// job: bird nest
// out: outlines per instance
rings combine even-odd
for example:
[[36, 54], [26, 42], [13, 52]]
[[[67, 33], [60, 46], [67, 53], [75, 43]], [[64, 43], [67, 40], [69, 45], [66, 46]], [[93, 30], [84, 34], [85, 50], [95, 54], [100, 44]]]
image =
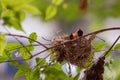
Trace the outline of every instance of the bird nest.
[[72, 35], [65, 35], [57, 37], [54, 38], [52, 42], [53, 46], [56, 46], [52, 49], [55, 51], [56, 55], [56, 60], [61, 63], [61, 62], [65, 61], [78, 66], [82, 67], [86, 67], [91, 64], [92, 61], [91, 60], [93, 59], [92, 48], [91, 42], [94, 38], [94, 35], [87, 36], [87, 37], [82, 36], [83, 32], [80, 30], [79, 30], [75, 33], [70, 34]]

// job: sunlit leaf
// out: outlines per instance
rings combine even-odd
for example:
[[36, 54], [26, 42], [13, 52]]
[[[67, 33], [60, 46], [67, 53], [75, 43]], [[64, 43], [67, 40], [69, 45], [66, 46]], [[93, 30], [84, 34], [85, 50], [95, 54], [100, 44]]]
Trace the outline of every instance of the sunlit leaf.
[[35, 48], [31, 45], [30, 45], [26, 47], [29, 51], [33, 51], [34, 49]]
[[1, 34], [0, 35], [0, 54], [2, 54], [5, 48], [6, 44], [6, 40], [5, 35]]
[[[36, 41], [33, 41], [37, 39], [37, 34], [34, 32], [30, 34], [29, 37], [29, 39], [30, 37], [29, 42], [32, 43]], [[31, 39], [32, 39], [32, 40], [31, 41]]]
[[51, 49], [47, 50], [47, 52], [51, 53], [55, 52]]
[[29, 50], [26, 48], [21, 48], [20, 51], [20, 56], [21, 54], [23, 58], [26, 59], [30, 58], [31, 55]]
[[9, 20], [11, 24], [12, 24], [15, 29], [23, 31], [22, 27], [19, 21], [18, 21], [14, 18], [12, 18]]
[[19, 65], [17, 66], [18, 70], [14, 76], [15, 79], [21, 76], [25, 76], [29, 71], [30, 70], [28, 66], [24, 64]]
[[[51, 65], [46, 68], [45, 68], [44, 72], [46, 75], [45, 80], [50, 80], [51, 79], [55, 80], [64, 79], [66, 80], [68, 77], [67, 76], [62, 70], [59, 64], [57, 63], [55, 63]], [[58, 76], [55, 76], [56, 75]]]
[[119, 43], [115, 45], [114, 49], [120, 49], [120, 43]]
[[30, 13], [34, 15], [36, 15], [40, 14], [40, 11], [35, 7], [31, 5], [26, 5], [28, 4], [24, 5], [23, 9]]
[[3, 56], [0, 56], [0, 63], [5, 61], [7, 58]]
[[46, 11], [45, 20], [48, 20], [52, 18], [56, 15], [57, 11], [57, 7], [52, 5], [51, 5], [47, 7]]
[[8, 43], [6, 47], [5, 48], [6, 51], [13, 51], [20, 48], [21, 44], [14, 42], [12, 43]]
[[95, 44], [94, 48], [96, 48], [94, 49], [98, 51], [104, 48], [107, 44], [104, 42], [100, 42], [96, 44]]
[[2, 8], [2, 4], [0, 2], [0, 16], [1, 18]]
[[2, 18], [9, 18], [13, 16], [13, 12], [11, 10], [7, 10], [2, 13]]
[[59, 5], [64, 1], [62, 0], [52, 0], [52, 3], [58, 6]]
[[21, 70], [19, 70], [15, 73], [14, 78], [16, 79], [17, 78], [25, 75], [25, 72]]
[[33, 67], [35, 68], [31, 68], [28, 73], [27, 73], [25, 77], [26, 77], [26, 80], [41, 80], [40, 77], [40, 68], [38, 67]]
[[36, 61], [36, 63], [41, 66], [45, 64], [46, 60], [42, 58], [38, 58], [37, 56]]

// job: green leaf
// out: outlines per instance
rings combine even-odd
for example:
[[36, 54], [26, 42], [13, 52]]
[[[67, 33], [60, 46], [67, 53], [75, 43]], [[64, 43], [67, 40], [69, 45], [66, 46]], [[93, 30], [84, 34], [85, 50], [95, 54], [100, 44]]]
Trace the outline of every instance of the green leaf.
[[77, 69], [77, 73], [79, 73], [82, 69], [79, 67], [77, 67], [76, 71]]
[[64, 1], [62, 0], [52, 0], [52, 3], [58, 6], [59, 5]]
[[56, 15], [57, 11], [57, 7], [52, 5], [51, 5], [47, 7], [46, 11], [45, 20], [48, 20], [52, 18]]
[[25, 75], [25, 72], [21, 70], [18, 70], [14, 76], [15, 80], [17, 78]]
[[8, 43], [5, 48], [6, 51], [10, 51], [10, 52], [15, 50], [19, 48], [20, 48], [21, 44], [14, 42], [12, 43]]
[[11, 10], [7, 10], [2, 13], [2, 18], [9, 18], [13, 16], [13, 12]]
[[22, 65], [18, 65], [17, 68], [26, 72], [28, 72], [30, 70], [29, 66], [25, 64], [20, 64]]
[[1, 18], [2, 8], [2, 4], [0, 2], [0, 16]]
[[31, 55], [29, 50], [26, 48], [21, 48], [20, 51], [20, 55], [25, 59], [31, 58], [30, 57]]
[[34, 49], [35, 48], [31, 45], [30, 45], [26, 47], [29, 51], [33, 51]]
[[[65, 79], [68, 78], [66, 74], [62, 71], [60, 64], [56, 63], [53, 64], [45, 68], [44, 70], [45, 76], [46, 74], [45, 80], [65, 80], [63, 79], [67, 80]], [[56, 75], [57, 75], [57, 76], [56, 77]]]
[[[20, 65], [19, 62], [20, 61], [13, 61], [9, 62], [9, 64], [16, 67], [16, 66]], [[13, 58], [11, 59], [8, 60], [17, 60]]]
[[40, 65], [41, 66], [45, 64], [46, 60], [42, 58], [38, 58], [37, 56], [36, 61], [36, 63]]
[[80, 71], [74, 78], [73, 80], [78, 80], [80, 75]]
[[25, 12], [21, 11], [19, 11], [15, 13], [15, 17], [20, 21], [23, 21], [25, 18]]
[[32, 70], [28, 72], [30, 73], [27, 73], [26, 78], [26, 80], [41, 80], [40, 77], [40, 68], [38, 67], [33, 67], [35, 68], [31, 69]]
[[16, 66], [18, 69], [18, 70], [15, 75], [14, 78], [17, 78], [21, 76], [25, 76], [30, 70], [28, 66], [29, 65], [23, 64]]
[[6, 46], [6, 40], [5, 35], [1, 34], [0, 35], [0, 54], [2, 54]]
[[6, 59], [6, 57], [2, 55], [1, 57], [0, 55], [0, 63], [5, 61]]
[[94, 49], [95, 47], [95, 50], [99, 51], [100, 50], [106, 46], [107, 44], [104, 42], [100, 42], [96, 44], [95, 43]]
[[15, 18], [10, 18], [9, 21], [10, 23], [15, 29], [23, 31], [22, 27], [20, 23], [20, 21], [19, 21]]
[[[37, 39], [37, 34], [34, 32], [30, 34], [29, 37], [29, 39], [30, 37], [29, 42], [32, 43], [36, 41], [33, 41]], [[32, 39], [32, 40], [31, 41], [31, 39]]]
[[114, 49], [120, 49], [120, 43], [119, 43], [115, 45]]
[[24, 5], [23, 9], [30, 13], [34, 15], [36, 15], [40, 14], [40, 11], [35, 7], [31, 5], [25, 4], [27, 5]]

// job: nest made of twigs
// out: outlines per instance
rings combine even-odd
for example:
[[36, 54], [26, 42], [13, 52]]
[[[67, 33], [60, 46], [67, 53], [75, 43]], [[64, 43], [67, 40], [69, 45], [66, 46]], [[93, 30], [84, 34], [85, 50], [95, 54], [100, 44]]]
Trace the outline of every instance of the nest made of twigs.
[[92, 61], [90, 60], [94, 59], [91, 57], [93, 57], [91, 53], [92, 53], [92, 48], [91, 41], [94, 37], [94, 35], [89, 36], [85, 37], [80, 35], [80, 37], [78, 34], [76, 38], [76, 35], [74, 39], [74, 35], [72, 35], [73, 37], [71, 40], [71, 34], [70, 36], [68, 35], [62, 35], [64, 36], [55, 37], [53, 40], [52, 45], [55, 46], [53, 49], [56, 53], [56, 60], [61, 63], [63, 61], [69, 62], [70, 63], [81, 67], [85, 67], [89, 65]]

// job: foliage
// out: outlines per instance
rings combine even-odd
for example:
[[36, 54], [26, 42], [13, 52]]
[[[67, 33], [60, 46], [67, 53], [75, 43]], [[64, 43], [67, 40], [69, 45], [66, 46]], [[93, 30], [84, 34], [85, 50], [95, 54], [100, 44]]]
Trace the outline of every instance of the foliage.
[[37, 8], [32, 5], [31, 6], [32, 0], [0, 0], [0, 17], [1, 15], [0, 19], [1, 17], [4, 21], [4, 24], [10, 27], [14, 27], [15, 29], [23, 31], [21, 24], [21, 23], [25, 18], [25, 12], [28, 12], [34, 15], [36, 15], [40, 14], [40, 12]]
[[109, 66], [105, 66], [105, 70], [104, 79], [106, 80], [110, 79], [108, 80], [119, 80], [119, 76], [120, 78], [119, 74], [120, 68], [119, 70], [120, 64], [120, 59], [118, 58], [116, 58], [111, 61], [110, 62], [108, 65]]

